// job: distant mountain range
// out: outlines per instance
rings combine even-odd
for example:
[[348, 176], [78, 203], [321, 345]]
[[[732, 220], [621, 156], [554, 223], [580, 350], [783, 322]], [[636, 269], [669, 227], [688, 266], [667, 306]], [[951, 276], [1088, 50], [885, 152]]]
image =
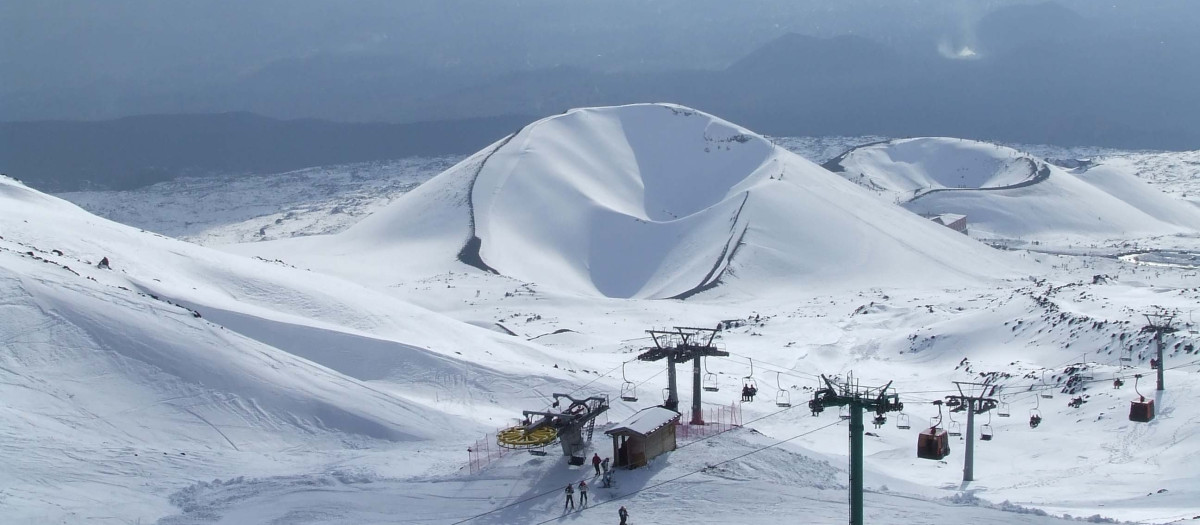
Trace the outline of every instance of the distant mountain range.
[[405, 124], [367, 123], [342, 123], [319, 120], [280, 120], [247, 113], [227, 113], [206, 115], [158, 115], [93, 122], [56, 121], [0, 123], [0, 172], [24, 181], [30, 185], [48, 191], [68, 191], [93, 188], [129, 189], [186, 175], [280, 172], [313, 166], [419, 156], [469, 153], [519, 128], [532, 119], [526, 116], [499, 117]]

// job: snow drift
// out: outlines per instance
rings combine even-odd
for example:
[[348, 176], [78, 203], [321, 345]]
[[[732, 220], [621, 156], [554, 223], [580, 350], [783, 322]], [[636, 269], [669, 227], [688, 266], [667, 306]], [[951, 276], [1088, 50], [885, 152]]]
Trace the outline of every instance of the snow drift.
[[918, 214], [933, 215], [948, 213], [966, 215], [970, 229], [978, 236], [1045, 239], [1087, 237], [1093, 238], [1190, 233], [1200, 230], [1200, 210], [1153, 188], [1130, 173], [1123, 173], [1107, 168], [1090, 171], [1072, 172], [1011, 148], [976, 141], [948, 138], [915, 138], [890, 141], [858, 147], [826, 163], [826, 167]]
[[770, 289], [783, 282], [812, 287], [905, 284], [1003, 275], [1008, 261], [986, 247], [877, 200], [858, 187], [740, 127], [704, 113], [675, 105], [646, 104], [574, 110], [537, 121], [450, 169], [339, 235], [241, 246], [235, 250], [301, 260], [310, 265], [382, 284], [394, 282], [397, 271], [436, 273], [452, 260], [566, 292], [614, 297], [683, 298], [733, 280], [748, 291]]

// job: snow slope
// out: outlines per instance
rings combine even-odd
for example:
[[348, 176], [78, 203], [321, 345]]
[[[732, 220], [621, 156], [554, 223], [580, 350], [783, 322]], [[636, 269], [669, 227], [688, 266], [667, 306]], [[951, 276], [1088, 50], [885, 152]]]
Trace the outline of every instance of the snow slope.
[[[541, 396], [528, 390], [569, 382], [570, 373], [547, 364], [571, 362], [520, 340], [476, 328], [344, 281], [274, 263], [237, 257], [99, 219], [70, 204], [0, 178], [0, 316], [4, 337], [0, 341], [0, 425], [8, 483], [1, 499], [26, 508], [34, 501], [54, 506], [40, 519], [65, 519], [102, 501], [118, 509], [145, 506], [147, 495], [130, 486], [106, 493], [95, 489], [141, 471], [188, 466], [158, 464], [160, 451], [195, 469], [162, 482], [168, 487], [214, 467], [293, 447], [338, 448], [361, 442], [424, 443], [451, 433], [472, 433], [495, 427], [487, 419], [508, 414], [501, 401]], [[63, 492], [53, 471], [73, 464], [81, 470], [70, 490]], [[54, 458], [64, 453], [74, 460], [64, 464]], [[101, 258], [109, 258], [110, 268], [97, 267]], [[488, 365], [474, 364], [486, 351]], [[19, 520], [40, 515], [8, 515]], [[93, 461], [110, 466], [94, 470]]]
[[1108, 238], [1197, 233], [1200, 229], [1200, 209], [1155, 189], [1123, 170], [1106, 168], [1077, 174], [1011, 148], [968, 140], [944, 138], [919, 138], [888, 141], [856, 148], [825, 164], [830, 168], [918, 214], [966, 214], [969, 228], [975, 236], [1048, 240]]
[[382, 285], [394, 282], [397, 272], [434, 274], [456, 261], [572, 294], [648, 298], [686, 297], [723, 283], [751, 293], [774, 289], [780, 278], [803, 287], [846, 287], [1003, 277], [1017, 264], [1010, 258], [874, 199], [870, 194], [753, 133], [715, 117], [679, 105], [647, 104], [574, 110], [538, 121], [471, 157], [338, 235], [237, 246], [232, 251], [283, 259]]

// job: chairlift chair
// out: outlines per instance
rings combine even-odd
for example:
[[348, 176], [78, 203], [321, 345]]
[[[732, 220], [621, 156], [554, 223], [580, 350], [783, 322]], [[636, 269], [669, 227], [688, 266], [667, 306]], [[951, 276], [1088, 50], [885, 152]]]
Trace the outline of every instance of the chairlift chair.
[[847, 406], [840, 406], [839, 409], [839, 418], [842, 420], [849, 420], [851, 417], [849, 409]]
[[962, 437], [962, 427], [961, 422], [952, 421], [948, 427], [948, 432], [950, 436]]
[[1040, 398], [1034, 397], [1036, 403], [1034, 408], [1030, 409], [1030, 414], [1029, 425], [1031, 429], [1036, 428], [1041, 424], [1042, 418], [1040, 412]]
[[1011, 408], [1008, 402], [1000, 402], [996, 411], [998, 416], [1006, 418], [1011, 416]]
[[753, 398], [759, 388], [753, 376], [753, 362], [752, 358], [748, 358], [750, 363], [750, 374], [742, 378], [743, 390], [744, 393], [748, 391], [752, 394], [747, 398], [742, 400], [748, 402], [753, 402]]
[[991, 441], [993, 437], [994, 433], [991, 424], [985, 424], [981, 427], [980, 438], [983, 441]]
[[962, 437], [962, 426], [960, 422], [954, 420], [951, 413], [949, 411], [947, 414], [949, 418], [950, 422], [947, 427], [949, 435], [951, 436]]
[[670, 397], [670, 388], [663, 388], [662, 391], [662, 398], [664, 403], [668, 401]]
[[790, 392], [782, 388], [780, 382], [780, 372], [777, 372], [777, 384], [778, 392], [776, 398], [776, 406], [784, 408], [792, 406], [790, 400]]
[[702, 390], [709, 392], [719, 392], [718, 379], [717, 375], [708, 371], [707, 366], [707, 357], [704, 361], [705, 374], [702, 381]]
[[1039, 409], [1035, 408], [1030, 409], [1030, 415], [1029, 424], [1030, 428], [1037, 428], [1040, 424], [1042, 420]]
[[910, 420], [909, 416], [903, 413], [899, 413], [896, 417], [896, 427], [902, 430], [906, 430], [911, 428]]
[[1041, 391], [1040, 398], [1053, 399], [1052, 387], [1046, 382], [1045, 377], [1045, 372], [1043, 369], [1040, 389]]
[[623, 383], [620, 390], [620, 400], [628, 402], [634, 402], [638, 401], [636, 389], [636, 384], [628, 380], [625, 375], [624, 367], [625, 363], [622, 363], [622, 373]]

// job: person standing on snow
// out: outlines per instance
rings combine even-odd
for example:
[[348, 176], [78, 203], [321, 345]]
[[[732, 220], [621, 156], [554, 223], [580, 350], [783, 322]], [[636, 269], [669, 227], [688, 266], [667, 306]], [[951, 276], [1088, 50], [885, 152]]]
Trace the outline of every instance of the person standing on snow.
[[572, 511], [575, 509], [573, 494], [574, 490], [572, 484], [568, 483], [565, 489], [566, 500], [564, 504], [564, 512], [566, 512], [568, 505]]
[[619, 517], [620, 521], [619, 525], [626, 525], [628, 517], [628, 512], [624, 506], [621, 506], [618, 512]]
[[600, 466], [602, 461], [598, 454], [599, 453], [595, 453], [592, 459], [592, 463], [595, 470], [595, 475], [598, 476], [601, 474], [601, 468]]
[[578, 488], [580, 495], [580, 507], [586, 507], [588, 503], [588, 486], [585, 480], [581, 480]]
[[612, 458], [604, 458], [601, 465], [602, 467], [602, 471], [606, 473], [609, 471], [610, 463], [610, 459]]

